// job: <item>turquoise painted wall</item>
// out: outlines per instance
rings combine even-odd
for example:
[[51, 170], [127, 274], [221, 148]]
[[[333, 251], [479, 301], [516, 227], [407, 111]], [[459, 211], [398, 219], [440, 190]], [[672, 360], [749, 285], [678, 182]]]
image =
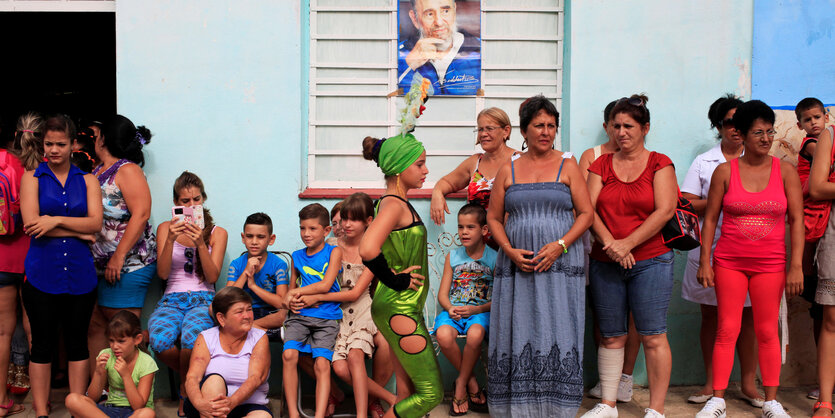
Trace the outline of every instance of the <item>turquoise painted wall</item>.
[[[278, 238], [274, 249], [300, 249], [296, 211], [310, 202], [297, 199], [305, 170], [307, 98], [307, 1], [270, 2], [251, 0], [180, 1], [150, 1], [116, 3], [118, 111], [139, 124], [146, 124], [156, 135], [147, 149], [146, 171], [154, 198], [152, 221], [155, 225], [170, 218], [172, 180], [185, 168], [203, 177], [209, 196], [207, 203], [217, 222], [231, 233], [226, 264], [244, 249], [238, 238], [246, 214], [264, 210], [272, 216]], [[710, 102], [726, 91], [748, 96], [750, 89], [751, 28], [752, 0], [727, 3], [717, 0], [694, 2], [585, 0], [570, 3], [566, 50], [566, 84], [562, 143], [577, 153], [604, 140], [601, 125], [602, 107], [610, 100], [640, 91], [649, 94], [653, 120], [648, 146], [672, 157], [681, 179], [694, 156], [710, 147], [714, 142], [705, 114]], [[702, 382], [697, 341], [699, 307], [680, 301], [677, 285], [670, 313], [671, 339], [674, 353], [673, 384]], [[149, 292], [145, 314], [149, 314], [162, 291], [159, 282]], [[416, 209], [428, 219], [428, 201], [416, 201]], [[445, 230], [429, 224], [430, 237], [438, 237]], [[446, 381], [454, 379], [449, 366], [444, 365]], [[637, 368], [638, 383], [645, 379], [642, 365]], [[586, 362], [589, 376], [594, 372], [592, 359]], [[456, 200], [450, 207], [454, 214], [462, 202]], [[330, 208], [334, 200], [320, 201]], [[454, 232], [451, 222], [446, 231]]]
[[793, 109], [800, 100], [810, 96], [819, 98], [826, 104], [835, 103], [835, 85], [832, 81], [832, 69], [835, 64], [835, 56], [832, 52], [835, 40], [835, 0], [759, 0], [755, 2], [754, 17], [752, 68], [752, 97], [764, 101], [773, 107], [781, 106]]
[[[569, 77], [570, 101], [567, 107], [568, 137], [562, 139], [577, 153], [606, 140], [602, 127], [602, 110], [609, 101], [641, 91], [648, 95], [651, 114], [651, 129], [647, 141], [647, 148], [667, 154], [675, 164], [680, 183], [694, 158], [716, 143], [706, 116], [709, 105], [724, 92], [749, 96], [752, 31], [752, 0], [730, 2], [719, 0], [676, 2], [657, 0], [631, 0], [625, 1], [583, 0], [570, 3]], [[704, 381], [698, 338], [700, 318], [698, 305], [680, 299], [680, 286], [685, 258], [683, 253], [676, 260], [675, 286], [668, 316], [669, 337], [673, 354], [672, 384], [698, 384]], [[586, 383], [593, 384], [596, 380], [596, 356], [591, 339], [587, 337], [586, 358]], [[642, 357], [635, 370], [636, 383], [647, 383]]]
[[[147, 162], [145, 168], [153, 198], [152, 223], [156, 225], [170, 218], [173, 180], [184, 170], [194, 171], [203, 179], [209, 197], [205, 205], [211, 209], [217, 225], [228, 229], [230, 238], [224, 267], [244, 249], [239, 237], [245, 216], [256, 211], [266, 211], [274, 220], [278, 239], [275, 248], [290, 249], [302, 246], [298, 238], [297, 212], [305, 203], [296, 198], [301, 183], [302, 107], [306, 102], [302, 85], [302, 39], [301, 4], [297, 1], [185, 1], [171, 2], [155, 0], [117, 2], [117, 110], [139, 124], [145, 124], [155, 135], [146, 150]], [[147, 319], [164, 287], [158, 280], [149, 291], [143, 316]], [[158, 397], [169, 393], [164, 373], [157, 379]], [[274, 366], [273, 383], [281, 375]], [[220, 285], [225, 284], [225, 274], [221, 274]]]

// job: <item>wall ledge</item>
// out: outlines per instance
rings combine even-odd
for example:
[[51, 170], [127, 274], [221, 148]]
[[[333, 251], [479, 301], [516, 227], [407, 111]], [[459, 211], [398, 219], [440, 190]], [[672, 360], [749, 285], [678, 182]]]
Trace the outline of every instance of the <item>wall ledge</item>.
[[[301, 199], [344, 199], [354, 193], [361, 192], [368, 194], [372, 199], [376, 199], [383, 195], [385, 189], [379, 188], [307, 188], [297, 195]], [[411, 191], [407, 194], [410, 199], [431, 199], [432, 189], [420, 189]], [[447, 195], [447, 199], [466, 199], [467, 196], [466, 191], [463, 190]]]

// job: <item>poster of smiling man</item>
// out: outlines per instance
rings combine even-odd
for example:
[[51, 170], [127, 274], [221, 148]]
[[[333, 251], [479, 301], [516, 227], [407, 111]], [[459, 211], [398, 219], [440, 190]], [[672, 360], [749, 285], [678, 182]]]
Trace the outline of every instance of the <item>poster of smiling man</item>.
[[398, 2], [399, 37], [398, 42], [398, 87], [408, 92], [413, 76], [416, 72], [433, 83], [435, 95], [476, 95], [481, 85], [481, 40], [480, 1], [450, 0], [409, 0]]

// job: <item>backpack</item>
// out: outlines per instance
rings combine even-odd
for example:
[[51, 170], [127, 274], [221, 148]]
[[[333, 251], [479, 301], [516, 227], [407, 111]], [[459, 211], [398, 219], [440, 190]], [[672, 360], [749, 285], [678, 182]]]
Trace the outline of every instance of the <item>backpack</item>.
[[8, 161], [9, 155], [6, 150], [0, 150], [0, 235], [13, 235], [15, 231], [22, 227], [22, 220], [20, 212], [19, 180]]

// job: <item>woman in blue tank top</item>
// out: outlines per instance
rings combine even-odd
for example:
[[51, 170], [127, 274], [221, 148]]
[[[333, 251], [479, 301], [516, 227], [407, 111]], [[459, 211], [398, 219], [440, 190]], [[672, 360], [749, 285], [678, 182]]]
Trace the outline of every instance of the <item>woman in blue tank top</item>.
[[30, 375], [34, 409], [37, 416], [48, 416], [48, 400], [50, 389], [51, 362], [54, 348], [58, 346], [58, 334], [63, 331], [69, 375], [70, 393], [84, 394], [87, 383], [87, 332], [94, 303], [97, 277], [89, 244], [102, 226], [102, 210], [101, 190], [95, 177], [84, 173], [70, 163], [72, 140], [75, 136], [75, 125], [66, 115], [48, 118], [44, 126], [43, 150], [46, 161], [41, 163], [36, 170], [24, 173], [21, 185], [21, 209], [25, 233], [31, 237], [30, 248], [24, 264], [27, 278], [22, 290], [23, 302], [30, 320], [32, 341]]

